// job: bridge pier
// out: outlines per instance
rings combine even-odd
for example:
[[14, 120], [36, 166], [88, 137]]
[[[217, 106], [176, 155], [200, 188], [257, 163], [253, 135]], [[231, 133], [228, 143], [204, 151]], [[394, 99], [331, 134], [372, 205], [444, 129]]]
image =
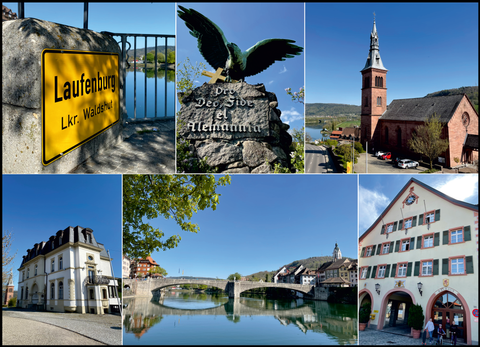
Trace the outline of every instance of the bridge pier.
[[226, 290], [228, 294], [229, 298], [233, 298], [233, 299], [241, 297], [240, 296], [240, 284], [234, 281], [229, 281], [226, 287]]

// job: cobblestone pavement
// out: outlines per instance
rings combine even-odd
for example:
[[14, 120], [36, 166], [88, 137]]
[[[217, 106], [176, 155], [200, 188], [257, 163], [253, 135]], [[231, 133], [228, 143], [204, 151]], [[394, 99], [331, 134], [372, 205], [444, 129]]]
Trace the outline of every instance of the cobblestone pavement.
[[[422, 338], [415, 339], [410, 336], [407, 336], [403, 334], [394, 333], [385, 331], [380, 331], [375, 329], [367, 328], [363, 331], [359, 331], [359, 344], [362, 345], [422, 345]], [[448, 340], [448, 343], [444, 343], [444, 345], [451, 345]], [[457, 343], [457, 345], [466, 345], [461, 343]], [[435, 337], [433, 344], [435, 345], [436, 341]], [[429, 345], [428, 340], [427, 338], [427, 345]], [[396, 331], [393, 328], [392, 331]]]
[[60, 313], [19, 310], [8, 310], [4, 309], [2, 312], [2, 344], [18, 344], [22, 345], [41, 344], [65, 344], [84, 344], [99, 344], [120, 345], [122, 340], [122, 325], [121, 316], [117, 315], [101, 315], [70, 313]]
[[175, 173], [175, 120], [158, 120], [155, 121], [127, 123], [123, 131], [124, 140], [119, 144], [107, 150], [102, 151], [91, 157], [70, 172], [72, 173], [115, 174], [136, 174], [151, 173], [158, 174]]

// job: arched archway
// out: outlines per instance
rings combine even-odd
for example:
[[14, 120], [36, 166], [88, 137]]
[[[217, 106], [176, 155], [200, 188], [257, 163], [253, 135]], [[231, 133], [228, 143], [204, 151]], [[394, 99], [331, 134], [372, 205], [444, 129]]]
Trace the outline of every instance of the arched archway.
[[[406, 325], [408, 318], [409, 309], [412, 304], [416, 304], [415, 297], [412, 292], [404, 288], [393, 288], [385, 293], [380, 304], [379, 317], [377, 329], [380, 330], [387, 326], [394, 327], [401, 325]], [[402, 310], [402, 312], [398, 311]]]
[[[365, 304], [370, 304], [370, 311], [373, 312], [374, 302], [374, 297], [370, 291], [367, 289], [365, 288], [359, 291], [359, 307], [361, 307]], [[370, 325], [370, 319], [368, 322], [368, 328]]]
[[433, 318], [435, 327], [437, 327], [439, 323], [442, 323], [443, 328], [447, 333], [447, 338], [450, 338], [449, 330], [451, 322], [455, 321], [459, 331], [457, 335], [458, 341], [456, 342], [463, 342], [468, 344], [472, 343], [471, 338], [470, 313], [469, 315], [470, 310], [465, 300], [461, 294], [457, 293], [455, 294], [447, 290], [445, 290], [436, 295], [432, 295], [427, 303], [426, 312]]

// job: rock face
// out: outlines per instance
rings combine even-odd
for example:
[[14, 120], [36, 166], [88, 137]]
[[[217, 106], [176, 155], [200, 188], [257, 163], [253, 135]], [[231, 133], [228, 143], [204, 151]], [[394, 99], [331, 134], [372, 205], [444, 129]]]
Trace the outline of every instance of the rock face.
[[[111, 52], [121, 54], [120, 48], [114, 39], [109, 36], [92, 31], [68, 26], [32, 18], [28, 18], [2, 22], [2, 101], [3, 173], [66, 173], [73, 169], [89, 157], [97, 152], [109, 147], [121, 140], [121, 121], [90, 141], [49, 165], [44, 167], [41, 160], [42, 150], [42, 96], [41, 87], [42, 51], [47, 48], [54, 49]], [[124, 92], [120, 91], [121, 98]]]
[[289, 147], [292, 142], [292, 136], [287, 132], [289, 125], [280, 121], [281, 111], [277, 109], [278, 103], [274, 93], [266, 91], [263, 84], [251, 85], [244, 82], [237, 83], [225, 83], [205, 84], [192, 91], [189, 95], [183, 96], [181, 109], [177, 124], [179, 137], [189, 141], [195, 156], [199, 159], [207, 158], [207, 164], [213, 167], [218, 167], [220, 173], [269, 173], [272, 165], [279, 162], [285, 167], [289, 167]]

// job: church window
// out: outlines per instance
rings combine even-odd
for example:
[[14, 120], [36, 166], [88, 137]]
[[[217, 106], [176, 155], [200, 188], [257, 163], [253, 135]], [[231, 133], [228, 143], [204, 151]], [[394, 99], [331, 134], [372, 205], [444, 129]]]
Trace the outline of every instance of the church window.
[[368, 97], [365, 97], [364, 100], [364, 107], [368, 107]]
[[59, 299], [63, 299], [63, 282], [60, 281], [59, 284], [59, 296], [58, 294]]
[[54, 299], [55, 295], [54, 294], [55, 289], [55, 285], [53, 281], [51, 284], [51, 299]]
[[389, 131], [387, 126], [385, 129], [385, 143], [388, 143], [389, 141]]
[[381, 106], [382, 104], [382, 98], [381, 97], [377, 97], [377, 106]]

